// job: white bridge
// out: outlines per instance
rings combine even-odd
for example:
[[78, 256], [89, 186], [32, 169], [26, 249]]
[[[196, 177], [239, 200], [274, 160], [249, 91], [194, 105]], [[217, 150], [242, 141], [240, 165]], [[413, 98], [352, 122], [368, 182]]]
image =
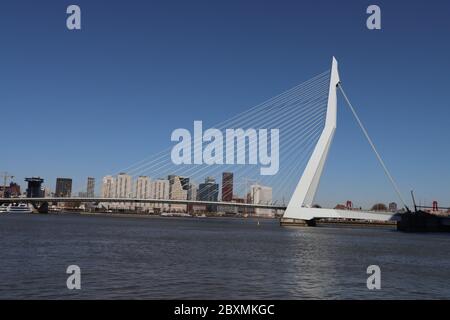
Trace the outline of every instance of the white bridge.
[[345, 210], [314, 208], [313, 203], [322, 173], [335, 132], [336, 128], [337, 108], [337, 89], [339, 88], [347, 102], [357, 121], [364, 133], [393, 186], [406, 208], [407, 207], [400, 194], [398, 188], [362, 124], [345, 94], [342, 88], [338, 71], [338, 65], [337, 60], [333, 57], [329, 87], [326, 118], [324, 128], [297, 186], [290, 200], [282, 219], [288, 223], [293, 223], [297, 220], [304, 221], [310, 221], [319, 218], [338, 218], [381, 221], [399, 220], [398, 214], [386, 212], [377, 212], [354, 210]]

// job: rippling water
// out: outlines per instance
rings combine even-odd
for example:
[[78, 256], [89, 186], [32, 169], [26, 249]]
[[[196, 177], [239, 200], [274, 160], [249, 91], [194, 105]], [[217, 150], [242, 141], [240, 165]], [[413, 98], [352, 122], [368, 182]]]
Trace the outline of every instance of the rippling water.
[[[306, 228], [281, 228], [276, 220], [258, 220], [223, 218], [179, 218], [87, 216], [73, 214], [57, 215], [38, 215], [11, 214], [0, 216], [0, 298], [52, 299], [63, 298], [202, 299], [328, 299], [349, 298], [353, 299], [404, 298], [450, 298], [450, 234], [404, 234], [391, 229], [326, 227]], [[366, 286], [366, 267], [373, 264], [381, 267], [381, 291], [368, 290]], [[66, 287], [66, 267], [73, 264], [80, 266], [82, 289], [70, 291]]]

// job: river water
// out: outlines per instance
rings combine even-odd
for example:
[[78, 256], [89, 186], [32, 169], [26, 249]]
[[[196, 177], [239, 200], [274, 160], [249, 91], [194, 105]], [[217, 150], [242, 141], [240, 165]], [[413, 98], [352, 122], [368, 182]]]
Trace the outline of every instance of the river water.
[[[3, 214], [0, 219], [0, 299], [249, 299], [427, 299], [450, 298], [450, 234], [406, 234], [387, 228], [360, 228], [326, 227], [304, 228], [280, 227], [277, 220], [234, 219], [230, 218], [176, 218], [92, 216], [73, 214], [47, 215]], [[78, 265], [81, 270], [81, 290], [68, 290], [66, 284], [67, 277], [66, 270], [69, 265]], [[368, 265], [378, 265], [381, 270], [381, 290], [367, 290], [367, 269]]]

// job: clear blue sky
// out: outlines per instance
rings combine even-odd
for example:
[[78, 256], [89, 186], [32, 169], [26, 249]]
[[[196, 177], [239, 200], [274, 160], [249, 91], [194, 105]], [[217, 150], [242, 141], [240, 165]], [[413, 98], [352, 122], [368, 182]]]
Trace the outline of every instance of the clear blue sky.
[[[24, 176], [41, 175], [53, 190], [56, 176], [70, 177], [83, 185], [87, 176], [99, 177], [140, 160], [171, 145], [170, 136], [173, 129], [192, 126], [193, 120], [201, 119], [212, 125], [230, 117], [291, 87], [328, 68], [333, 54], [339, 59], [341, 76], [347, 92], [405, 195], [412, 186], [420, 199], [450, 205], [449, 91], [450, 83], [450, 3], [446, 1], [264, 1], [258, 0], [196, 1], [82, 1], [30, 1], [1, 1], [0, 10], [1, 59], [0, 64], [0, 101], [2, 129], [0, 171], [10, 171], [22, 183]], [[338, 129], [319, 192], [319, 201], [334, 203], [352, 199], [357, 203], [387, 202], [396, 199], [380, 168], [341, 98]], [[66, 6], [77, 3], [82, 9], [82, 30], [74, 32], [66, 30]], [[366, 27], [366, 9], [369, 4], [378, 4], [382, 10], [382, 31], [369, 31]]]

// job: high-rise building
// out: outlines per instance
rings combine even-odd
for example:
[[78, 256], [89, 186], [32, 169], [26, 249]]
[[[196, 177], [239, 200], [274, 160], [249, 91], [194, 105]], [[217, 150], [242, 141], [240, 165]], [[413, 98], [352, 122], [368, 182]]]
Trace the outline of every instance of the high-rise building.
[[[198, 186], [194, 183], [189, 183], [189, 187], [187, 193], [187, 200], [193, 200], [193, 201], [197, 200], [198, 190]], [[187, 206], [188, 212], [190, 212], [191, 213], [195, 211], [194, 209], [194, 205], [192, 204], [188, 204]]]
[[150, 198], [153, 199], [169, 199], [169, 188], [170, 190], [169, 184], [169, 180], [161, 179], [156, 179], [158, 180], [151, 181], [150, 184]]
[[28, 183], [26, 193], [27, 191], [27, 197], [30, 198], [43, 197], [42, 184], [45, 180], [39, 177], [33, 177], [31, 178], [25, 178], [25, 181]]
[[90, 198], [93, 198], [95, 194], [95, 178], [91, 177], [88, 177], [87, 180], [87, 189], [86, 196]]
[[229, 172], [223, 172], [222, 177], [222, 201], [227, 202], [231, 202], [233, 198], [233, 173]]
[[[136, 181], [135, 186], [135, 193], [134, 195], [136, 199], [146, 199], [150, 198], [150, 178], [147, 176], [139, 176]], [[136, 203], [135, 208], [136, 210], [147, 211], [150, 209], [151, 205], [148, 203]]]
[[189, 187], [188, 185], [183, 184], [183, 183], [189, 182], [189, 178], [185, 178], [177, 176], [171, 175], [170, 177], [169, 175], [170, 189], [170, 199], [177, 200], [187, 200], [187, 191]]
[[56, 182], [55, 195], [57, 197], [71, 197], [72, 187], [72, 179], [70, 178], [57, 178]]
[[184, 190], [188, 191], [190, 187], [190, 178], [186, 177], [183, 177], [179, 176], [180, 182], [183, 189]]
[[198, 190], [198, 186], [194, 183], [190, 183], [189, 186], [187, 197], [188, 200], [197, 200]]
[[[172, 175], [167, 178], [169, 178], [170, 186], [170, 199], [175, 200], [187, 200], [188, 187], [190, 186], [186, 185], [188, 186], [184, 185], [190, 181], [188, 180], [190, 179]], [[187, 207], [186, 205], [182, 204], [174, 204], [170, 206], [170, 209], [174, 211], [186, 211]]]
[[[272, 202], [272, 188], [270, 187], [257, 184], [251, 185], [250, 192], [250, 193], [253, 205], [254, 204], [271, 204]], [[255, 214], [257, 215], [268, 216], [274, 216], [274, 211], [271, 209], [259, 208], [255, 208]]]
[[102, 187], [101, 196], [104, 198], [114, 198], [115, 196], [115, 179], [113, 176], [109, 175], [104, 177], [103, 178], [102, 183]]
[[[212, 201], [217, 202], [218, 200], [219, 190], [219, 186], [216, 182], [215, 184], [215, 179], [211, 177], [207, 177], [204, 183], [199, 184], [198, 196], [198, 200], [203, 201]], [[207, 205], [207, 209], [208, 211], [213, 212], [217, 211], [217, 206], [215, 205]]]
[[147, 176], [139, 176], [136, 181], [135, 193], [135, 197], [138, 199], [146, 199], [150, 198], [150, 178]]
[[[163, 179], [156, 179], [158, 180], [151, 181], [150, 184], [150, 198], [153, 199], [169, 199], [169, 192], [170, 188], [169, 183], [170, 185], [169, 180]], [[153, 204], [154, 211], [159, 211], [167, 209], [169, 206], [166, 204], [158, 203], [154, 203], [156, 204]]]
[[184, 190], [188, 191], [189, 189], [190, 182], [190, 178], [186, 177], [179, 176], [175, 175], [169, 175], [168, 178], [170, 185], [170, 191], [172, 194], [172, 186], [177, 178], [180, 181], [181, 187]]
[[118, 198], [131, 198], [133, 194], [132, 191], [132, 180], [131, 176], [126, 174], [127, 173], [121, 173], [117, 176], [115, 186], [115, 197]]

